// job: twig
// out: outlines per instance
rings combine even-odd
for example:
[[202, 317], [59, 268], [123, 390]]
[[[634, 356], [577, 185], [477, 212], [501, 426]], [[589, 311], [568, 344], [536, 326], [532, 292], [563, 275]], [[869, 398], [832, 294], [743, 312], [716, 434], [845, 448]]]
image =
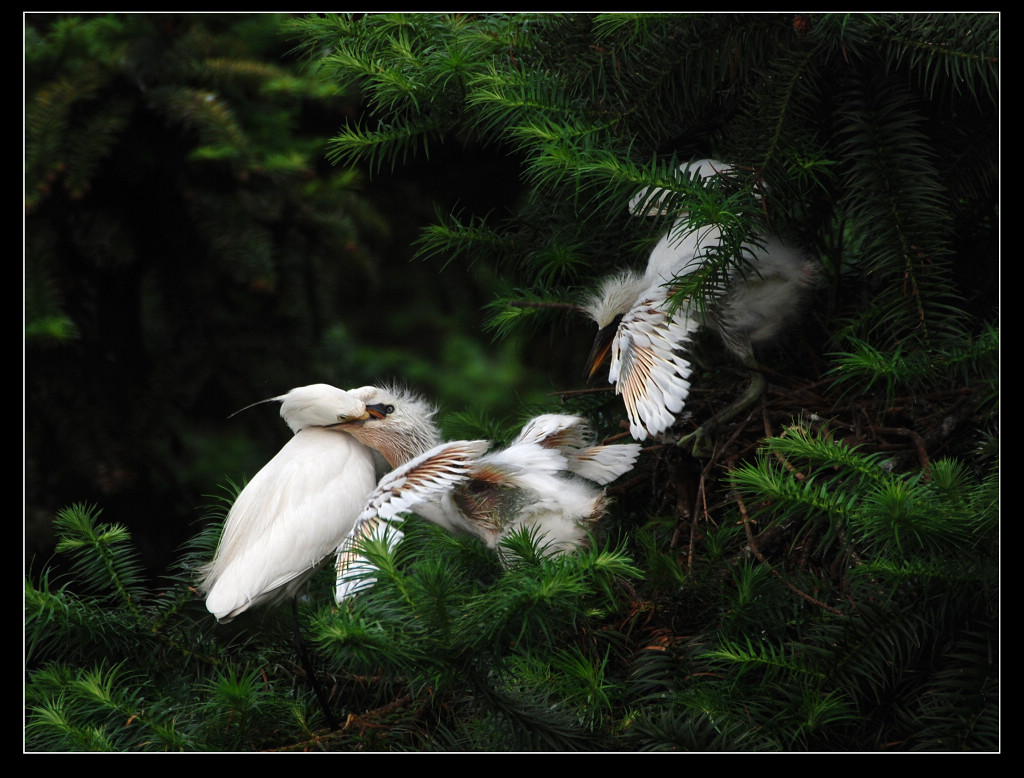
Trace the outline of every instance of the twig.
[[769, 571], [788, 588], [799, 596], [823, 609], [838, 615], [843, 615], [841, 611], [815, 598], [799, 589], [791, 583], [774, 569], [757, 547], [756, 541], [752, 531], [750, 518], [742, 498], [737, 493], [735, 497], [743, 520], [745, 532], [751, 549], [760, 562], [768, 567]]
[[922, 437], [916, 432], [907, 428], [897, 427], [882, 427], [869, 425], [868, 429], [877, 434], [889, 434], [905, 436], [910, 438], [913, 442], [917, 451], [919, 460], [926, 479], [930, 480], [930, 463], [925, 443]]

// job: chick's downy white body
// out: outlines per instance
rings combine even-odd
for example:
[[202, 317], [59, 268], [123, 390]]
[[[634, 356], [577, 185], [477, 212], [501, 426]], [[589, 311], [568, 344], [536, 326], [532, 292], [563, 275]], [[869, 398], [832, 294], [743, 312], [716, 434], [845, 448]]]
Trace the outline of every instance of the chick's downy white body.
[[322, 384], [298, 388], [273, 400], [282, 401], [281, 415], [294, 433], [283, 447], [244, 487], [229, 511], [216, 555], [204, 570], [201, 585], [206, 594], [206, 607], [221, 621], [229, 621], [248, 608], [292, 596], [349, 533], [377, 482], [372, 451], [335, 428], [338, 424], [366, 417], [365, 404], [344, 391]]

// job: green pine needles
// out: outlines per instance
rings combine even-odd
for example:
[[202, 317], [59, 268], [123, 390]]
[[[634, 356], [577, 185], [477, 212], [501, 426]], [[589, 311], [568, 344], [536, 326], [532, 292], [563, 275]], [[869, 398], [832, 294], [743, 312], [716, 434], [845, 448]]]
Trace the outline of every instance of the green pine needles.
[[[730, 482], [738, 496], [733, 520], [708, 529], [707, 554], [688, 571], [669, 544], [598, 543], [582, 552], [547, 560], [527, 532], [507, 540], [504, 566], [477, 541], [450, 535], [431, 524], [409, 518], [404, 542], [393, 553], [380, 541], [367, 541], [363, 551], [378, 566], [376, 585], [339, 608], [329, 605], [330, 580], [317, 577], [303, 620], [338, 707], [350, 718], [343, 731], [327, 732], [290, 653], [286, 608], [261, 614], [240, 629], [215, 627], [188, 579], [212, 548], [210, 532], [186, 552], [180, 573], [156, 589], [139, 585], [123, 529], [102, 525], [96, 511], [78, 505], [61, 514], [61, 549], [73, 556], [71, 586], [27, 585], [29, 746], [46, 750], [248, 749], [517, 750], [768, 749], [772, 750], [991, 749], [997, 745], [997, 483], [993, 476], [979, 482], [965, 467], [944, 459], [931, 463], [929, 475], [897, 476], [883, 457], [858, 452], [826, 433], [795, 427], [766, 443], [756, 461], [732, 471]], [[656, 575], [674, 563], [677, 576]]]

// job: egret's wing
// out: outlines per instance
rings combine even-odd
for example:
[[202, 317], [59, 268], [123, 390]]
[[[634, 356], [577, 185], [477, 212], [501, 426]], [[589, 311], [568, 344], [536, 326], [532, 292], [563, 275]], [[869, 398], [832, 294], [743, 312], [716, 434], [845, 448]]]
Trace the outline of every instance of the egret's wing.
[[351, 536], [339, 547], [336, 557], [336, 582], [335, 599], [339, 604], [362, 590], [372, 587], [376, 580], [377, 567], [355, 549], [366, 541], [384, 541], [389, 552], [393, 551], [405, 534], [389, 521], [374, 515], [358, 526], [358, 538]]
[[641, 451], [641, 445], [634, 443], [627, 444], [599, 445], [581, 449], [576, 452], [570, 464], [570, 470], [583, 478], [601, 485], [608, 484], [632, 469]]
[[532, 442], [548, 448], [558, 449], [566, 457], [568, 470], [586, 479], [602, 485], [609, 483], [632, 468], [640, 452], [640, 446], [636, 444], [610, 445], [593, 445], [594, 434], [587, 420], [579, 416], [564, 414], [543, 414], [528, 421], [513, 444]]
[[481, 458], [474, 466], [472, 476], [477, 479], [489, 481], [500, 481], [503, 476], [507, 477], [523, 471], [529, 471], [553, 473], [560, 473], [569, 469], [569, 458], [566, 452], [561, 449], [533, 441], [515, 441], [506, 448], [490, 452]]
[[673, 318], [665, 312], [666, 302], [664, 296], [653, 294], [647, 296], [622, 318], [612, 345], [609, 380], [623, 397], [630, 423], [630, 432], [635, 439], [644, 440], [650, 435], [657, 435], [669, 428], [684, 405], [689, 392], [691, 365], [680, 352], [692, 338], [699, 324], [680, 309]]
[[336, 599], [339, 603], [363, 587], [372, 585], [374, 579], [367, 577], [367, 571], [373, 569], [369, 562], [358, 553], [359, 542], [368, 537], [383, 537], [392, 549], [402, 535], [389, 522], [404, 512], [414, 512], [449, 529], [457, 522], [451, 507], [451, 492], [456, 485], [470, 478], [472, 464], [490, 447], [486, 440], [447, 442], [435, 447], [394, 470], [383, 478], [371, 495], [349, 534], [337, 548], [336, 565]]
[[526, 423], [513, 443], [536, 443], [547, 448], [568, 449], [578, 449], [590, 443], [594, 437], [590, 425], [583, 417], [566, 414], [542, 414], [531, 419]]

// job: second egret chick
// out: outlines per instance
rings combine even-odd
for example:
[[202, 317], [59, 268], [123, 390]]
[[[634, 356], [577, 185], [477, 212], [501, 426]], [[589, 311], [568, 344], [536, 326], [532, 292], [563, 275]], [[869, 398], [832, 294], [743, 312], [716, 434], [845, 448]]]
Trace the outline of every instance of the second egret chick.
[[[687, 229], [684, 210], [652, 251], [644, 272], [625, 271], [606, 278], [582, 307], [600, 328], [585, 369], [591, 378], [604, 361], [609, 361], [609, 381], [624, 399], [631, 435], [639, 441], [668, 431], [687, 402], [691, 379], [691, 366], [687, 352], [701, 327], [717, 331], [727, 349], [752, 373], [751, 385], [745, 394], [694, 433], [698, 445], [703, 434], [758, 398], [766, 385], [754, 358], [753, 346], [775, 337], [798, 310], [800, 301], [814, 279], [813, 266], [801, 252], [775, 235], [762, 235], [743, 250], [749, 266], [703, 306], [690, 299], [672, 309], [671, 292], [678, 279], [698, 271], [721, 241], [721, 231], [715, 226]], [[704, 180], [729, 173], [734, 167], [715, 160], [699, 160], [680, 166], [681, 174]], [[633, 197], [629, 207], [634, 214], [662, 214], [665, 190], [643, 191]]]
[[[385, 536], [391, 544], [396, 532], [389, 521], [404, 513], [414, 513], [450, 531], [471, 534], [500, 553], [500, 541], [526, 526], [537, 533], [547, 556], [567, 552], [586, 543], [589, 531], [606, 513], [607, 499], [599, 485], [607, 484], [630, 469], [641, 451], [638, 444], [600, 446], [591, 444], [592, 433], [584, 419], [574, 416], [549, 414], [533, 418], [508, 447], [488, 452], [490, 443], [482, 440], [442, 443], [404, 463], [382, 479], [345, 543], [338, 549], [336, 597], [339, 603], [373, 581], [366, 581], [364, 564], [353, 547], [361, 538]], [[385, 435], [390, 420], [386, 417], [359, 426], [354, 434], [373, 428]]]

